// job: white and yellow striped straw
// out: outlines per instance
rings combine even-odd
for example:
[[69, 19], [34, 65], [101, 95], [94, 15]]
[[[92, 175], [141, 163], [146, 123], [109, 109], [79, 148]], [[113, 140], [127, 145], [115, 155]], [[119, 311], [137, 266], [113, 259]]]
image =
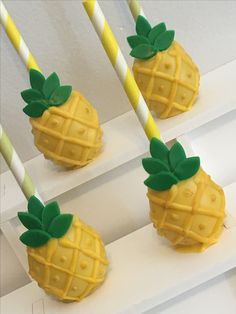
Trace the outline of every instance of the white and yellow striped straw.
[[136, 21], [138, 16], [141, 15], [144, 17], [145, 17], [145, 15], [141, 6], [139, 0], [127, 0], [129, 7], [135, 21]]
[[0, 21], [4, 27], [9, 38], [17, 52], [26, 66], [28, 70], [32, 69], [32, 68], [37, 70], [41, 72], [41, 71], [32, 54], [29, 50], [25, 42], [15, 24], [11, 17], [7, 11], [1, 0], [0, 3]]
[[96, 0], [84, 0], [83, 4], [88, 15], [98, 35], [109, 58], [122, 84], [124, 89], [137, 116], [149, 140], [154, 137], [160, 138], [160, 133], [140, 91], [126, 62], [124, 58], [116, 40], [107, 22], [99, 5]]
[[0, 124], [0, 152], [5, 160], [19, 185], [27, 200], [33, 195], [34, 195], [39, 199], [41, 200], [36, 188], [33, 183], [31, 178], [30, 177], [27, 173], [20, 159], [6, 133]]

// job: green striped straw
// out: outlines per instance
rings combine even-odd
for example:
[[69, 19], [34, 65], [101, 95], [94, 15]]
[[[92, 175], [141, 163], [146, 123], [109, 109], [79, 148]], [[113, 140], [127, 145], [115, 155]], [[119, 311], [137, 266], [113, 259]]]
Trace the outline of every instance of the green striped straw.
[[2, 127], [1, 123], [0, 125], [0, 152], [8, 165], [17, 182], [25, 196], [27, 200], [32, 196], [34, 195], [39, 199], [41, 200], [36, 188], [33, 183], [31, 178], [27, 173], [18, 155], [6, 133]]
[[137, 0], [127, 0], [129, 7], [135, 21], [136, 21], [137, 17], [140, 15], [144, 16], [145, 18], [145, 16], [139, 1]]
[[[38, 199], [42, 201], [38, 193], [36, 188], [33, 183], [31, 177], [27, 173], [18, 155], [6, 133], [0, 123], [0, 151], [11, 171], [15, 177], [17, 182], [25, 196], [27, 200], [34, 194]], [[38, 66], [29, 49], [21, 36], [21, 35], [14, 22], [7, 11], [2, 2], [0, 2], [0, 10], [1, 8], [0, 20], [4, 27], [11, 42], [19, 54], [25, 64], [27, 68], [34, 68], [41, 72]]]

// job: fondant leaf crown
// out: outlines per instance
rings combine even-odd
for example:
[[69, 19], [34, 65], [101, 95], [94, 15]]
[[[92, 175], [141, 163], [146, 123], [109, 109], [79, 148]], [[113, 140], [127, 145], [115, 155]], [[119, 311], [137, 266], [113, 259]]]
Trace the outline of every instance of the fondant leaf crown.
[[169, 48], [174, 40], [174, 36], [175, 32], [172, 30], [167, 30], [165, 23], [161, 23], [157, 25], [152, 28], [147, 20], [143, 16], [139, 15], [136, 22], [136, 31], [137, 35], [127, 37], [127, 41], [132, 49], [130, 55], [136, 58], [145, 60], [150, 58], [157, 54], [158, 51], [163, 51]]
[[163, 191], [171, 188], [172, 185], [177, 184], [180, 180], [185, 180], [192, 177], [196, 174], [200, 167], [200, 157], [191, 157], [187, 158], [184, 150], [181, 144], [177, 142], [172, 146], [170, 151], [164, 143], [156, 138], [152, 138], [150, 145], [150, 152], [152, 157], [143, 159], [142, 162], [144, 168], [150, 175], [144, 182], [145, 185], [154, 190], [159, 191]]
[[34, 118], [42, 116], [45, 110], [47, 110], [51, 106], [59, 106], [66, 102], [70, 96], [72, 91], [72, 86], [60, 86], [60, 80], [55, 72], [50, 75], [47, 79], [38, 71], [32, 68], [29, 73], [30, 77], [31, 88], [21, 92], [22, 99], [28, 104], [24, 107], [23, 112], [29, 116]]
[[29, 231], [24, 232], [20, 237], [21, 242], [30, 247], [37, 247], [41, 246], [45, 244], [52, 238], [60, 238], [64, 236], [70, 227], [72, 222], [73, 216], [72, 214], [60, 214], [60, 209], [57, 202], [51, 202], [45, 206], [33, 195], [28, 202], [28, 212], [18, 212], [18, 216], [21, 222]]

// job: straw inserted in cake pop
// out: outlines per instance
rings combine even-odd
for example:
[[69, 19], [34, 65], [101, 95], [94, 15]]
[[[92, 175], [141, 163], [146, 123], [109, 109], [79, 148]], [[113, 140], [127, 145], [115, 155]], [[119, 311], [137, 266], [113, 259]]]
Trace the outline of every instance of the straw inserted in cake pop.
[[88, 15], [98, 35], [109, 58], [120, 80], [125, 91], [136, 114], [149, 140], [154, 137], [160, 138], [160, 133], [145, 102], [145, 101], [141, 94], [137, 85], [121, 51], [116, 40], [102, 11], [97, 1], [92, 1], [84, 1], [83, 4]]

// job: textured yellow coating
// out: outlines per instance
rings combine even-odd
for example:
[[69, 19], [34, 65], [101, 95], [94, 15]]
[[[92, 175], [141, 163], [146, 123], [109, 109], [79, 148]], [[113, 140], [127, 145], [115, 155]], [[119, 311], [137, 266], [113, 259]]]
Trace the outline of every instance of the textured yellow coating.
[[55, 163], [67, 167], [80, 167], [84, 166], [93, 160], [98, 155], [101, 150], [102, 144], [102, 134], [96, 109], [77, 91], [73, 91], [70, 97], [64, 105], [49, 107], [49, 109], [44, 111], [43, 115], [38, 118], [30, 118], [35, 145], [44, 155], [46, 159], [50, 159]]
[[190, 110], [198, 94], [200, 75], [197, 67], [193, 62], [191, 58], [177, 42], [174, 42], [168, 50], [162, 52], [158, 52], [154, 57], [148, 60], [135, 59], [133, 69], [134, 76], [138, 86], [150, 110], [156, 113], [158, 117], [163, 119], [171, 117]]
[[65, 236], [59, 239], [52, 239], [46, 244], [38, 248], [27, 248], [29, 267], [29, 272], [33, 279], [37, 281], [39, 286], [44, 289], [47, 293], [51, 294], [63, 301], [80, 301], [97, 288], [104, 280], [108, 264], [104, 245], [96, 231], [82, 222], [78, 217], [74, 216], [72, 225]]
[[201, 168], [195, 176], [189, 179], [182, 181], [176, 185], [174, 185], [168, 190], [159, 192], [149, 189], [147, 195], [149, 199], [150, 207], [150, 217], [159, 234], [164, 236], [173, 243], [176, 249], [188, 252], [197, 252], [205, 250], [209, 246], [217, 242], [222, 230], [225, 213], [225, 197], [222, 188], [212, 181], [209, 175], [208, 176]]

